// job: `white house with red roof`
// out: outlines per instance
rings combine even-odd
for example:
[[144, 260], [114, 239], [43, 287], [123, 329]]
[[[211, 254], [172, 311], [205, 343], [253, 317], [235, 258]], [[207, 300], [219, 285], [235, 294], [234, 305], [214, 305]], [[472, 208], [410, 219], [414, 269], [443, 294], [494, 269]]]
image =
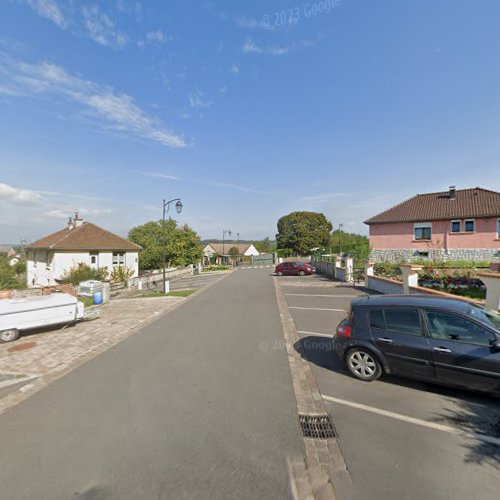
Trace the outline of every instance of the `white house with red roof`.
[[113, 268], [121, 266], [131, 269], [132, 277], [138, 277], [138, 257], [141, 247], [92, 223], [84, 221], [75, 213], [75, 217], [70, 219], [67, 227], [34, 242], [26, 246], [27, 256], [27, 284], [29, 288], [55, 285], [71, 269], [80, 264], [85, 264], [94, 269], [107, 268], [110, 274]]

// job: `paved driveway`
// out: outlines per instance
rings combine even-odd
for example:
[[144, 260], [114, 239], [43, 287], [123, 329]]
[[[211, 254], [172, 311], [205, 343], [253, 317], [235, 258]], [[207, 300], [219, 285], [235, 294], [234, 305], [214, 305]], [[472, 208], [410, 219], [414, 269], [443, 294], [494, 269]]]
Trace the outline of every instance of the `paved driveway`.
[[[351, 298], [364, 293], [346, 285], [317, 276], [280, 278], [289, 308], [302, 338], [296, 348], [311, 363], [320, 390], [339, 434], [340, 445], [353, 480], [353, 485], [340, 485], [341, 498], [419, 499], [498, 499], [500, 490], [500, 402], [490, 397], [389, 376], [372, 383], [361, 382], [351, 377], [333, 354], [331, 337], [336, 325], [345, 317]], [[466, 436], [464, 432], [476, 432], [493, 437], [492, 444]]]

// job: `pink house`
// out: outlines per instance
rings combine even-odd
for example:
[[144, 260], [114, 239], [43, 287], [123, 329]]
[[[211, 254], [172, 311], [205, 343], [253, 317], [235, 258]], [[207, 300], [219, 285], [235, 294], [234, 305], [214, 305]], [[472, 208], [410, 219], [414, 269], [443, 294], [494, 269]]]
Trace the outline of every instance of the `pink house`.
[[457, 190], [452, 186], [449, 191], [417, 195], [365, 221], [369, 226], [371, 258], [376, 261], [413, 261], [427, 258], [441, 261], [458, 260], [481, 261], [500, 261], [500, 193], [480, 188]]

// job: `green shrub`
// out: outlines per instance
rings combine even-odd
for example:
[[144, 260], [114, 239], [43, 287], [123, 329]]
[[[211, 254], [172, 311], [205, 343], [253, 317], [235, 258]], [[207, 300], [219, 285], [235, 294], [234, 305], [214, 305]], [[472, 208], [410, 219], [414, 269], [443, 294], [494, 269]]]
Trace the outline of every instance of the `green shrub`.
[[203, 272], [217, 271], [224, 271], [229, 269], [229, 266], [223, 265], [212, 265], [205, 267], [203, 270]]
[[401, 263], [395, 263], [386, 261], [384, 262], [379, 262], [374, 265], [374, 271], [376, 275], [392, 278], [400, 277], [402, 274], [400, 268]]
[[125, 282], [133, 275], [133, 271], [131, 268], [124, 266], [117, 266], [119, 267], [114, 267], [111, 273], [111, 280], [115, 282]]
[[26, 287], [25, 281], [21, 276], [16, 273], [15, 266], [10, 266], [7, 257], [2, 255], [0, 258], [0, 290], [5, 289], [17, 289]]
[[74, 285], [78, 285], [81, 281], [94, 280], [103, 281], [107, 279], [109, 273], [107, 267], [97, 269], [93, 269], [88, 265], [83, 263], [79, 263], [68, 271], [61, 279], [61, 283], [69, 283]]

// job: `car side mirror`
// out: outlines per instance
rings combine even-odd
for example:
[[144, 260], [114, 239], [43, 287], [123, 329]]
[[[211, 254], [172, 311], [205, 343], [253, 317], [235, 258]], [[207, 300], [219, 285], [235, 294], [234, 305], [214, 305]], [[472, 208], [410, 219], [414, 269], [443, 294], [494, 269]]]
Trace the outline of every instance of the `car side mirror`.
[[493, 341], [492, 340], [491, 344], [494, 351], [500, 351], [500, 339], [497, 339]]

